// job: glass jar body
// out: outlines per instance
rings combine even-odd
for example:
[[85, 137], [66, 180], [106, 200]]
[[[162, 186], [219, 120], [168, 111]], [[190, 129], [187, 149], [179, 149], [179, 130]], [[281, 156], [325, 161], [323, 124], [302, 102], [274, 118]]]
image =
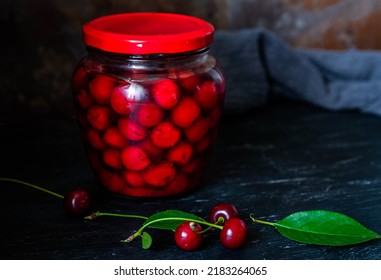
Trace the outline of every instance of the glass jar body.
[[81, 60], [73, 74], [72, 86], [77, 118], [82, 138], [90, 164], [97, 179], [106, 189], [115, 194], [133, 197], [160, 197], [178, 195], [192, 190], [200, 184], [216, 138], [225, 94], [225, 81], [214, 57], [209, 54], [207, 49], [182, 54], [140, 56], [112, 54], [95, 49], [89, 48], [88, 55]]

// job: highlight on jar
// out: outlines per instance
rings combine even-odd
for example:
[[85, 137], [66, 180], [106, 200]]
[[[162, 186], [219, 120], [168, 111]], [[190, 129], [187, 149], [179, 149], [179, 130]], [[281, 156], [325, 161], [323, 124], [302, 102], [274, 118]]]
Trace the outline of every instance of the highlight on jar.
[[93, 20], [83, 26], [83, 39], [88, 53], [78, 64], [72, 77], [72, 86], [78, 124], [89, 162], [97, 179], [106, 189], [115, 194], [130, 197], [159, 197], [183, 194], [199, 186], [204, 175], [218, 132], [225, 94], [225, 82], [222, 72], [213, 56], [209, 54], [209, 46], [212, 42], [214, 29], [212, 25], [198, 18], [183, 15], [162, 13], [128, 13], [101, 17]]

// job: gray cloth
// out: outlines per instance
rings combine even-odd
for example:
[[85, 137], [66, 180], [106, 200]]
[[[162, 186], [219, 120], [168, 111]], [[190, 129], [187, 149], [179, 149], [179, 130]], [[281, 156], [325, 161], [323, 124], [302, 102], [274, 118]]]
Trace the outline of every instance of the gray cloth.
[[225, 107], [228, 112], [242, 112], [264, 104], [268, 101], [270, 93], [279, 94], [294, 99], [301, 100], [326, 109], [335, 110], [358, 110], [362, 112], [375, 114], [381, 116], [381, 53], [374, 51], [361, 51], [357, 50], [333, 51], [297, 49], [290, 47], [275, 35], [265, 29], [244, 29], [236, 31], [217, 31], [211, 52], [217, 59], [222, 67], [227, 81], [227, 91]]

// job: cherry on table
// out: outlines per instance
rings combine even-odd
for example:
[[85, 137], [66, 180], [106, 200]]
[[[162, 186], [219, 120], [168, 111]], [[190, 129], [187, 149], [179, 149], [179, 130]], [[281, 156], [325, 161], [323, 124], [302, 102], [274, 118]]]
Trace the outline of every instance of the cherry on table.
[[229, 249], [236, 249], [242, 246], [244, 243], [246, 239], [247, 233], [247, 226], [244, 221], [236, 217], [233, 217], [226, 221], [220, 233], [220, 240], [224, 247], [228, 248]]
[[182, 223], [176, 228], [175, 233], [174, 235], [176, 244], [181, 248], [188, 251], [197, 249], [200, 245], [203, 239], [203, 235], [200, 233], [202, 230], [201, 226], [197, 223], [187, 221]]
[[229, 203], [225, 203], [221, 202], [213, 206], [209, 212], [209, 220], [211, 223], [215, 223], [220, 219], [218, 218], [222, 218], [224, 223], [228, 221], [230, 219], [234, 217], [239, 217], [238, 211], [234, 205]]
[[77, 216], [82, 215], [83, 215], [89, 212], [91, 204], [91, 200], [89, 192], [86, 189], [82, 188], [76, 188], [67, 193], [64, 197], [64, 208], [69, 214]]

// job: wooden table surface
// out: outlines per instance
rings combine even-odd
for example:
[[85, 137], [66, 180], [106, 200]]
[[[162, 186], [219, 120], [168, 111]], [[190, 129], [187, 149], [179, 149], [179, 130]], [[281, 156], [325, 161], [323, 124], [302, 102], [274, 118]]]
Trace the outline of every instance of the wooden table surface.
[[[200, 249], [192, 252], [183, 251], [176, 246], [171, 232], [150, 229], [154, 245], [148, 250], [142, 249], [139, 239], [127, 244], [120, 242], [140, 227], [141, 220], [105, 217], [90, 221], [68, 217], [63, 211], [61, 199], [17, 184], [0, 182], [1, 221], [0, 242], [0, 257], [4, 259], [216, 259], [381, 259], [381, 241], [377, 240], [355, 246], [337, 247], [316, 246], [297, 243], [282, 236], [272, 227], [251, 223], [249, 216], [253, 212], [256, 217], [274, 222], [296, 211], [319, 209], [333, 210], [350, 216], [374, 231], [381, 233], [381, 118], [354, 112], [330, 112], [292, 101], [282, 100], [244, 114], [224, 116], [217, 145], [202, 186], [190, 194], [177, 198], [150, 200], [134, 200], [115, 197], [98, 191], [97, 209], [104, 212], [127, 213], [145, 215], [168, 209], [177, 209], [193, 213], [206, 218], [210, 207], [220, 201], [230, 202], [236, 205], [242, 217], [248, 224], [249, 235], [246, 243], [240, 250], [227, 250], [220, 244], [217, 231], [207, 234]], [[33, 117], [23, 118], [6, 116], [0, 119], [1, 166], [0, 176], [18, 178], [50, 189], [63, 194], [72, 188], [81, 186], [96, 189], [96, 183], [85, 158], [75, 121]]]

